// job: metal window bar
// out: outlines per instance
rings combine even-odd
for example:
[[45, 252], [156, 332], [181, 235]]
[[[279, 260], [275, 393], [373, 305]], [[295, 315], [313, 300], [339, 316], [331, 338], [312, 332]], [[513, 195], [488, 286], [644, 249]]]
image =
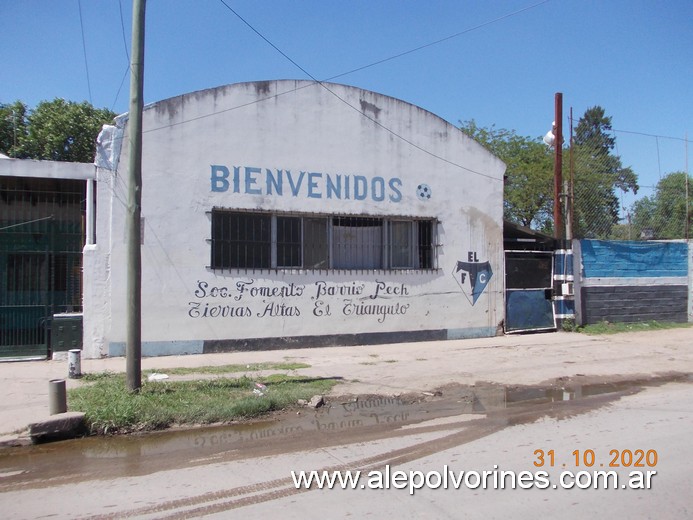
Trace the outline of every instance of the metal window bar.
[[429, 220], [418, 221], [417, 229], [418, 231], [418, 245], [417, 249], [418, 257], [418, 267], [421, 269], [432, 269], [434, 266], [433, 262], [434, 256], [434, 241], [433, 226], [434, 222]]
[[365, 217], [333, 217], [333, 231], [334, 269], [383, 269], [384, 222], [383, 218]]
[[276, 245], [277, 257], [276, 266], [280, 268], [299, 268], [303, 266], [302, 249], [302, 244], [303, 240], [302, 233], [302, 220], [300, 217], [276, 216]]
[[303, 267], [307, 269], [327, 269], [329, 266], [329, 249], [328, 220], [325, 216], [321, 218], [305, 217], [302, 219], [303, 227]]
[[435, 221], [423, 219], [387, 219], [379, 217], [355, 216], [319, 216], [279, 215], [262, 212], [231, 211], [215, 208], [212, 213], [211, 265], [213, 269], [257, 268], [262, 269], [277, 268], [365, 270], [394, 269], [408, 270], [417, 269], [435, 269], [437, 245]]

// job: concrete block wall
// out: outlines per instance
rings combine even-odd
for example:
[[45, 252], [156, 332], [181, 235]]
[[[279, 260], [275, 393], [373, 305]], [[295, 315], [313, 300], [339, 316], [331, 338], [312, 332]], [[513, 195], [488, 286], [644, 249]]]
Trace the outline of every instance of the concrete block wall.
[[671, 242], [651, 242], [580, 240], [575, 242], [575, 270], [578, 274], [576, 282], [576, 317], [578, 325], [593, 324], [601, 321], [620, 322], [659, 321], [684, 322], [689, 319], [689, 301], [690, 297], [689, 278], [691, 268], [689, 264], [689, 244], [683, 241]]

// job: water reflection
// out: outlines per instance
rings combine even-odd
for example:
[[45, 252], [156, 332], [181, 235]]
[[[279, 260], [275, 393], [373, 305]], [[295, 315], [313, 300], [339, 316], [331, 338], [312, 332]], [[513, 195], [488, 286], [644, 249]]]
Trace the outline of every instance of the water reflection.
[[628, 381], [579, 384], [574, 381], [542, 386], [523, 386], [478, 383], [474, 385], [449, 385], [434, 394], [398, 397], [376, 396], [330, 400], [327, 406], [315, 410], [304, 408], [281, 414], [266, 420], [133, 435], [88, 438], [0, 450], [0, 491], [27, 485], [42, 486], [65, 482], [142, 475], [162, 470], [183, 467], [236, 457], [242, 458], [270, 452], [310, 449], [311, 444], [340, 442], [345, 434], [367, 436], [434, 419], [469, 414], [483, 415], [508, 409], [562, 401], [575, 401], [598, 395], [627, 391], [643, 385], [690, 379], [686, 374], [647, 381]]

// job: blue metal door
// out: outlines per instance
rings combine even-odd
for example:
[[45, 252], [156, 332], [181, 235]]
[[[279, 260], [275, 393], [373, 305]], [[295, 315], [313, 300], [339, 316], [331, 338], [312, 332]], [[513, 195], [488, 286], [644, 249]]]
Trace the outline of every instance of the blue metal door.
[[553, 252], [519, 251], [506, 251], [505, 255], [506, 263], [506, 276], [505, 280], [506, 294], [506, 315], [505, 328], [506, 332], [524, 332], [556, 329], [554, 310], [552, 300], [553, 272]]

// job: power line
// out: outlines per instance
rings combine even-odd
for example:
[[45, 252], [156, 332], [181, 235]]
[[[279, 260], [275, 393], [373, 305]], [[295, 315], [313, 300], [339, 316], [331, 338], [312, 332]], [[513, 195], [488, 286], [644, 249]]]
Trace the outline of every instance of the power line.
[[120, 16], [121, 30], [123, 38], [124, 47], [127, 63], [126, 69], [116, 94], [111, 110], [114, 110], [116, 104], [125, 80], [130, 69], [130, 58], [127, 43], [123, 12], [122, 5], [122, 0], [119, 0], [119, 8]]
[[305, 74], [318, 83], [321, 82], [311, 74], [295, 61], [280, 49], [267, 38], [257, 30], [236, 11], [227, 4], [224, 0], [219, 1], [240, 20], [257, 35], [273, 48], [279, 53], [286, 59], [299, 69]]
[[[384, 130], [413, 147], [435, 158], [474, 174], [479, 175], [494, 180], [500, 180], [487, 174], [470, 169], [436, 154], [410, 141], [378, 121], [362, 112], [359, 108], [352, 105], [333, 91], [304, 68], [284, 52], [254, 27], [236, 11], [223, 0], [219, 1], [259, 37], [300, 70], [316, 83], [349, 107]], [[389, 58], [357, 69], [361, 70], [389, 60], [415, 52], [419, 50], [465, 34], [471, 31], [509, 17], [536, 6], [546, 3], [551, 0], [543, 0], [539, 4], [517, 11], [467, 30], [405, 52]], [[336, 77], [339, 77], [349, 73], [344, 73]]]
[[84, 32], [84, 27], [82, 13], [81, 0], [78, 0], [78, 5], [81, 33], [83, 47], [83, 51], [87, 80], [89, 96], [89, 100], [91, 104], [93, 104], [88, 63], [87, 56], [85, 35]]
[[685, 138], [653, 134], [641, 132], [624, 130], [612, 129], [613, 132], [617, 132], [638, 135], [656, 138], [668, 139], [681, 141], [686, 143], [690, 142], [687, 137]]
[[128, 75], [130, 68], [129, 64], [125, 70], [115, 97], [111, 108], [112, 112], [114, 109], [125, 81]]
[[[235, 10], [224, 0], [219, 0], [223, 5], [259, 37], [307, 76], [314, 82], [241, 105], [164, 126], [144, 131], [147, 133], [205, 118], [210, 117], [258, 103], [317, 84], [329, 92], [342, 102], [367, 119], [399, 139], [427, 154], [455, 166], [479, 175], [492, 178], [485, 174], [467, 168], [437, 155], [413, 143], [376, 120], [365, 114], [357, 107], [352, 105], [329, 88], [325, 83], [344, 76], [411, 54], [424, 49], [467, 34], [471, 32], [517, 15], [540, 6], [549, 2], [551, 0], [545, 0], [480, 24], [443, 38], [391, 56], [324, 79], [319, 80], [266, 37]], [[652, 137], [678, 140], [688, 142], [687, 139], [645, 133], [641, 132], [612, 129], [614, 133], [621, 132]]]
[[544, 0], [538, 3], [507, 14], [472, 27], [446, 37], [440, 39], [414, 48], [371, 63], [331, 77], [324, 81], [329, 81], [382, 64], [436, 45], [467, 34], [474, 31], [530, 10], [549, 2], [551, 0]]
[[122, 6], [122, 0], [119, 0], [119, 9], [120, 15], [121, 29], [126, 57], [128, 65], [130, 62], [130, 58], [127, 45], [126, 31], [125, 29], [123, 13]]

